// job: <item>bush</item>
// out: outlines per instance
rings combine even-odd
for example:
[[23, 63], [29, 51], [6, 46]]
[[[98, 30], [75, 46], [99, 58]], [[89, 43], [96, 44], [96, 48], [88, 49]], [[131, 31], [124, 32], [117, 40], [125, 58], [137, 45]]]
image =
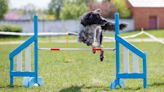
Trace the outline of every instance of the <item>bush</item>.
[[127, 6], [126, 1], [127, 0], [113, 0], [114, 4], [118, 9], [118, 11], [120, 14], [121, 18], [130, 18], [131, 17], [131, 13]]
[[72, 3], [67, 3], [69, 4], [65, 4], [61, 12], [61, 19], [79, 19], [80, 16], [88, 10], [87, 6], [83, 3], [79, 5]]
[[[21, 26], [13, 24], [3, 24], [1, 25], [0, 26], [0, 32], [22, 32], [22, 30]], [[18, 37], [20, 36], [16, 36], [6, 35], [0, 35], [0, 37]]]
[[8, 10], [9, 7], [8, 6], [9, 0], [0, 0], [0, 19], [3, 19], [4, 15]]

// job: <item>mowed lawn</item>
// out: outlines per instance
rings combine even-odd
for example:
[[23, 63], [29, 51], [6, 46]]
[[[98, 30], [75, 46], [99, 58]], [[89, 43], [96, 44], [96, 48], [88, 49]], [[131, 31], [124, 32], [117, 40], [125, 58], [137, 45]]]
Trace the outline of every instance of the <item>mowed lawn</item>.
[[[43, 51], [39, 51], [39, 75], [43, 77], [44, 81], [44, 86], [38, 87], [26, 88], [22, 86], [22, 78], [15, 78], [15, 83], [13, 88], [9, 87], [9, 61], [8, 54], [15, 48], [20, 44], [0, 44], [0, 92], [110, 92], [109, 86], [113, 79], [115, 79], [115, 52], [105, 51], [105, 58], [104, 62], [99, 62], [99, 53], [94, 54], [90, 51], [79, 51], [61, 52]], [[123, 91], [128, 92], [140, 91], [139, 92], [147, 91], [146, 92], [164, 92], [164, 45], [157, 42], [134, 42], [133, 44], [147, 53], [147, 58], [148, 58], [147, 62], [148, 78], [148, 88], [146, 89], [143, 88], [143, 83], [142, 79], [125, 79], [125, 89], [119, 88], [112, 91], [121, 92]], [[70, 44], [63, 43], [59, 43], [50, 40], [55, 39], [63, 40], [66, 38], [64, 37], [50, 38], [44, 37], [39, 39], [39, 41], [45, 41], [49, 40], [51, 41], [45, 42], [40, 42], [38, 47], [68, 47], [76, 47], [89, 48], [81, 43], [68, 43]], [[0, 38], [0, 42], [11, 42], [11, 41], [15, 42], [23, 40], [27, 38], [14, 38], [4, 39]], [[148, 31], [160, 38], [164, 38], [161, 34], [164, 34], [164, 31], [158, 31], [158, 33], [152, 31]], [[111, 48], [115, 46], [114, 41], [109, 43], [104, 43], [104, 47], [109, 47]], [[128, 35], [133, 33], [125, 33], [122, 35]], [[77, 38], [75, 37], [70, 37], [70, 39]], [[122, 48], [121, 50], [121, 56], [122, 54]], [[139, 70], [142, 71], [142, 69]]]

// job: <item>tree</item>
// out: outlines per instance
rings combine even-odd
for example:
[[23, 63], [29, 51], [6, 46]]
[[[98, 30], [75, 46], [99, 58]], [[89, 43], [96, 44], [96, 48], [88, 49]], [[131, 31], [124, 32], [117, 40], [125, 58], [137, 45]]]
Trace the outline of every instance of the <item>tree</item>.
[[28, 18], [33, 19], [33, 17], [36, 13], [36, 9], [35, 5], [31, 4], [33, 3], [28, 3], [28, 4], [24, 6], [24, 14], [30, 16], [30, 17]]
[[49, 11], [48, 9], [49, 14], [51, 14], [55, 15], [56, 19], [60, 19], [60, 13], [64, 3], [64, 0], [51, 0], [51, 2], [49, 4]]
[[[65, 19], [69, 19], [74, 16], [79, 16], [78, 13], [82, 14], [81, 13], [83, 10], [84, 12], [87, 7], [87, 4], [91, 1], [96, 1], [94, 0], [51, 0], [50, 4], [49, 5], [49, 12], [48, 10], [49, 14], [50, 14], [54, 15], [56, 18], [56, 19], [60, 19], [60, 17], [64, 18]], [[70, 15], [68, 17], [64, 16], [66, 15]], [[73, 11], [74, 11], [75, 14], [73, 14]], [[75, 8], [72, 8], [73, 6]], [[74, 9], [72, 10], [70, 9]], [[62, 11], [62, 15], [61, 13]], [[81, 7], [82, 6], [84, 7]], [[76, 8], [78, 9], [75, 9]], [[69, 13], [70, 12], [72, 13]]]
[[0, 0], [0, 18], [1, 20], [4, 16], [4, 15], [8, 10], [8, 0]]
[[88, 6], [87, 8], [86, 4], [82, 3], [83, 4], [68, 3], [66, 4], [65, 4], [61, 12], [61, 18], [64, 19], [77, 19], [84, 13], [88, 10]]
[[113, 0], [114, 5], [118, 8], [118, 12], [119, 12], [121, 17], [123, 18], [127, 18], [131, 17], [131, 13], [129, 9], [128, 9], [126, 4], [126, 0]]

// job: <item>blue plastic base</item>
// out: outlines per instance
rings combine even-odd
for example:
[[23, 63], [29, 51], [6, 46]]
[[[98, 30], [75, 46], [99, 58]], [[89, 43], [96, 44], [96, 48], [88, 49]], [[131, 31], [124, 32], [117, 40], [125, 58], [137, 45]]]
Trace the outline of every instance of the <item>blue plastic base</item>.
[[38, 79], [38, 83], [35, 83], [35, 78], [33, 77], [24, 77], [23, 80], [23, 86], [27, 87], [40, 86], [44, 84], [42, 77], [39, 76]]
[[116, 79], [114, 80], [113, 80], [110, 86], [110, 89], [116, 89], [117, 85], [118, 86], [122, 88], [124, 88], [125, 87], [123, 79]]

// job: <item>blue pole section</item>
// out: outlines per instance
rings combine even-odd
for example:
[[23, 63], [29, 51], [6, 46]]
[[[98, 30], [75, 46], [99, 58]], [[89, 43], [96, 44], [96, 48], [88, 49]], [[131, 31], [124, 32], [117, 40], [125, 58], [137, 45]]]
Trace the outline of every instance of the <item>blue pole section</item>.
[[115, 35], [119, 35], [119, 13], [117, 13], [119, 12], [115, 13]]
[[118, 82], [119, 78], [118, 80], [118, 75], [120, 71], [119, 69], [120, 65], [120, 61], [119, 63], [120, 59], [120, 51], [119, 42], [117, 41], [117, 37], [119, 34], [119, 13], [115, 13], [115, 37], [116, 45], [115, 43], [116, 49], [116, 79]]
[[10, 59], [10, 86], [13, 86], [14, 80], [13, 76], [11, 74], [12, 71], [13, 73], [14, 69], [14, 62], [13, 58], [9, 57]]
[[38, 17], [36, 16], [34, 16], [34, 34], [35, 38], [34, 45], [34, 55], [35, 59], [34, 57], [34, 61], [35, 67], [34, 65], [35, 77], [35, 83], [38, 83]]
[[144, 79], [144, 88], [147, 88], [147, 60], [146, 53], [143, 59], [143, 67], [144, 77], [143, 81]]

